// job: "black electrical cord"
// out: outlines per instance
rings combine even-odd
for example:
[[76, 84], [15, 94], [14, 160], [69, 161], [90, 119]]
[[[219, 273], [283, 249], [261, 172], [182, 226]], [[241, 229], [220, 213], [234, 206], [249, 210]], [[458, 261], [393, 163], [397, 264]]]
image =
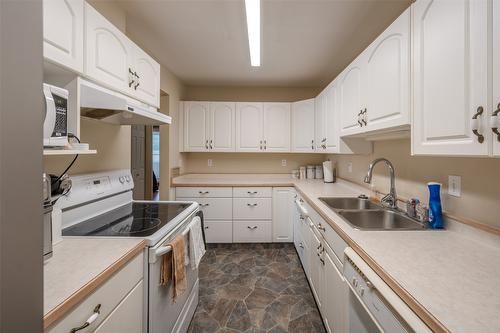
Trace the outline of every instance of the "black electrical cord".
[[[58, 182], [68, 171], [73, 165], [77, 159], [79, 155], [77, 153], [76, 155], [72, 161], [67, 167], [56, 179], [51, 182], [52, 185]], [[68, 133], [68, 138], [72, 138], [76, 139], [80, 144], [80, 139], [75, 135], [71, 133]]]

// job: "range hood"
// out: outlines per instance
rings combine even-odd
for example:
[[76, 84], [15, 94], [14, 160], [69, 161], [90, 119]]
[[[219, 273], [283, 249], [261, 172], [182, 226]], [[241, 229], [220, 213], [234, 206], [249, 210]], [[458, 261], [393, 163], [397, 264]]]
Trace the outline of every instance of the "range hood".
[[171, 117], [158, 112], [155, 108], [143, 103], [83, 79], [79, 79], [80, 115], [84, 117], [95, 119], [109, 123], [121, 125], [162, 125], [171, 123]]

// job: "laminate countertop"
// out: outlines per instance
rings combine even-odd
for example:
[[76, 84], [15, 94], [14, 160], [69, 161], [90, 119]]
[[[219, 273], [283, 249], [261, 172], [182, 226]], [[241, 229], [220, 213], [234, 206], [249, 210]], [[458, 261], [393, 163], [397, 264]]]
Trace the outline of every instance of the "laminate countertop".
[[337, 214], [317, 198], [322, 197], [357, 196], [361, 193], [371, 195], [367, 189], [355, 184], [341, 180], [333, 184], [326, 184], [319, 180], [295, 180], [286, 175], [222, 175], [196, 174], [177, 177], [172, 180], [172, 186], [294, 186], [296, 190], [369, 265], [434, 332], [500, 332], [500, 284], [500, 237], [456, 222], [449, 222], [446, 230], [396, 231], [363, 231], [354, 229]]
[[53, 256], [44, 263], [44, 327], [46, 328], [64, 315], [74, 306], [91, 293], [144, 249], [145, 241], [141, 239], [78, 238], [65, 238], [53, 247]]

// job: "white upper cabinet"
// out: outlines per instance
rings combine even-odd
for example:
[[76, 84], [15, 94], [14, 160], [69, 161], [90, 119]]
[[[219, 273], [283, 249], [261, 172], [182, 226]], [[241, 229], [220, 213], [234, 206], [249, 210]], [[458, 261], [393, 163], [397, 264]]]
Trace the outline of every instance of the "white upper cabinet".
[[263, 137], [264, 151], [277, 152], [286, 152], [290, 151], [290, 103], [264, 103], [264, 112]]
[[326, 116], [327, 104], [326, 106], [327, 99], [325, 89], [315, 98], [315, 147], [317, 152], [323, 152], [326, 148], [326, 133], [325, 128]]
[[85, 8], [85, 75], [93, 80], [110, 88], [121, 92], [157, 108], [159, 107], [160, 84], [160, 65], [151, 57], [136, 45], [130, 39], [90, 5], [86, 3]]
[[324, 112], [324, 131], [326, 140], [324, 145], [326, 146], [325, 151], [328, 153], [336, 153], [340, 151], [338, 145], [339, 141], [338, 124], [338, 102], [337, 104], [338, 96], [338, 91], [337, 82], [333, 81], [326, 89], [326, 101], [325, 103], [326, 109]]
[[343, 135], [354, 133], [361, 127], [361, 120], [360, 116], [362, 112], [362, 84], [364, 60], [363, 53], [340, 74], [339, 87], [339, 96], [340, 100], [339, 107], [339, 111], [341, 115], [341, 131]]
[[185, 151], [190, 151], [194, 152], [199, 151], [208, 151], [209, 147], [208, 130], [209, 104], [208, 102], [184, 102], [184, 139]]
[[132, 49], [126, 36], [117, 28], [108, 21], [90, 5], [85, 3], [86, 31], [86, 66], [85, 70], [86, 74], [93, 79], [110, 87], [126, 92], [132, 87], [133, 81], [131, 75], [132, 69], [130, 65], [133, 63]]
[[291, 137], [292, 145], [291, 150], [295, 152], [314, 152], [315, 148], [315, 98], [292, 103], [291, 107], [292, 117], [292, 124]]
[[364, 131], [372, 131], [390, 128], [405, 127], [409, 128], [410, 122], [410, 45], [409, 41], [410, 27], [410, 8], [395, 20], [365, 51], [366, 62], [363, 80], [364, 105], [362, 122]]
[[209, 128], [209, 147], [211, 151], [220, 152], [228, 152], [235, 151], [235, 102], [212, 102], [210, 105]]
[[414, 154], [443, 155], [488, 155], [491, 142], [491, 131], [487, 125], [489, 109], [488, 96], [488, 2], [459, 0], [455, 1], [437, 0], [420, 0], [413, 4], [412, 12], [413, 28], [414, 108], [412, 131], [412, 146]]
[[240, 103], [236, 103], [236, 150], [243, 152], [257, 152], [263, 150], [263, 103], [246, 103], [242, 102]]
[[495, 0], [493, 3], [493, 106], [492, 121], [491, 125], [493, 133], [493, 140], [494, 144], [493, 149], [493, 154], [496, 156], [500, 156], [500, 134], [500, 0]]
[[43, 0], [43, 36], [44, 58], [52, 62], [65, 67], [79, 73], [83, 73], [83, 63], [84, 9], [84, 0]]
[[133, 68], [135, 81], [132, 86], [134, 90], [133, 94], [139, 99], [144, 101], [149, 104], [158, 108], [160, 103], [160, 64], [158, 63], [150, 56], [140, 48], [138, 46], [134, 45], [133, 59], [134, 63], [131, 67]]

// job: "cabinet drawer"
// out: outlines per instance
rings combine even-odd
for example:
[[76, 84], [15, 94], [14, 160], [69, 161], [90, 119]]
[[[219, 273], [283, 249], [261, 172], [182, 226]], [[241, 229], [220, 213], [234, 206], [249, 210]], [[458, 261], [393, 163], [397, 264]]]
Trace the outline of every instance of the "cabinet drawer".
[[233, 239], [233, 225], [232, 221], [205, 221], [204, 223], [205, 231], [205, 235], [207, 243], [232, 243]]
[[233, 241], [237, 243], [250, 242], [271, 242], [272, 238], [272, 225], [271, 221], [242, 221], [233, 224]]
[[233, 215], [232, 210], [232, 198], [180, 198], [183, 200], [190, 201], [194, 201], [200, 204], [200, 209], [203, 213], [204, 219], [209, 220], [232, 220]]
[[263, 220], [272, 220], [272, 198], [233, 198], [233, 213], [234, 219]]
[[234, 188], [233, 189], [233, 197], [238, 198], [246, 198], [267, 197], [272, 197], [272, 188], [270, 187], [236, 187]]
[[141, 332], [143, 328], [143, 318], [144, 308], [143, 304], [144, 296], [144, 289], [143, 280], [141, 280], [135, 287], [120, 303], [112, 312], [95, 331], [94, 333], [112, 333], [116, 332], [125, 333], [134, 333]]
[[140, 253], [125, 266], [74, 308], [70, 313], [46, 329], [46, 332], [53, 333], [70, 332], [72, 328], [78, 327], [85, 323], [92, 314], [95, 307], [99, 304], [101, 304], [99, 317], [88, 327], [78, 332], [85, 333], [93, 332], [118, 305], [126, 296], [143, 278], [143, 268], [144, 262], [143, 257], [143, 253]]
[[201, 188], [195, 187], [176, 187], [176, 199], [183, 198], [194, 198], [205, 197], [226, 198], [232, 198], [232, 187], [199, 187]]

